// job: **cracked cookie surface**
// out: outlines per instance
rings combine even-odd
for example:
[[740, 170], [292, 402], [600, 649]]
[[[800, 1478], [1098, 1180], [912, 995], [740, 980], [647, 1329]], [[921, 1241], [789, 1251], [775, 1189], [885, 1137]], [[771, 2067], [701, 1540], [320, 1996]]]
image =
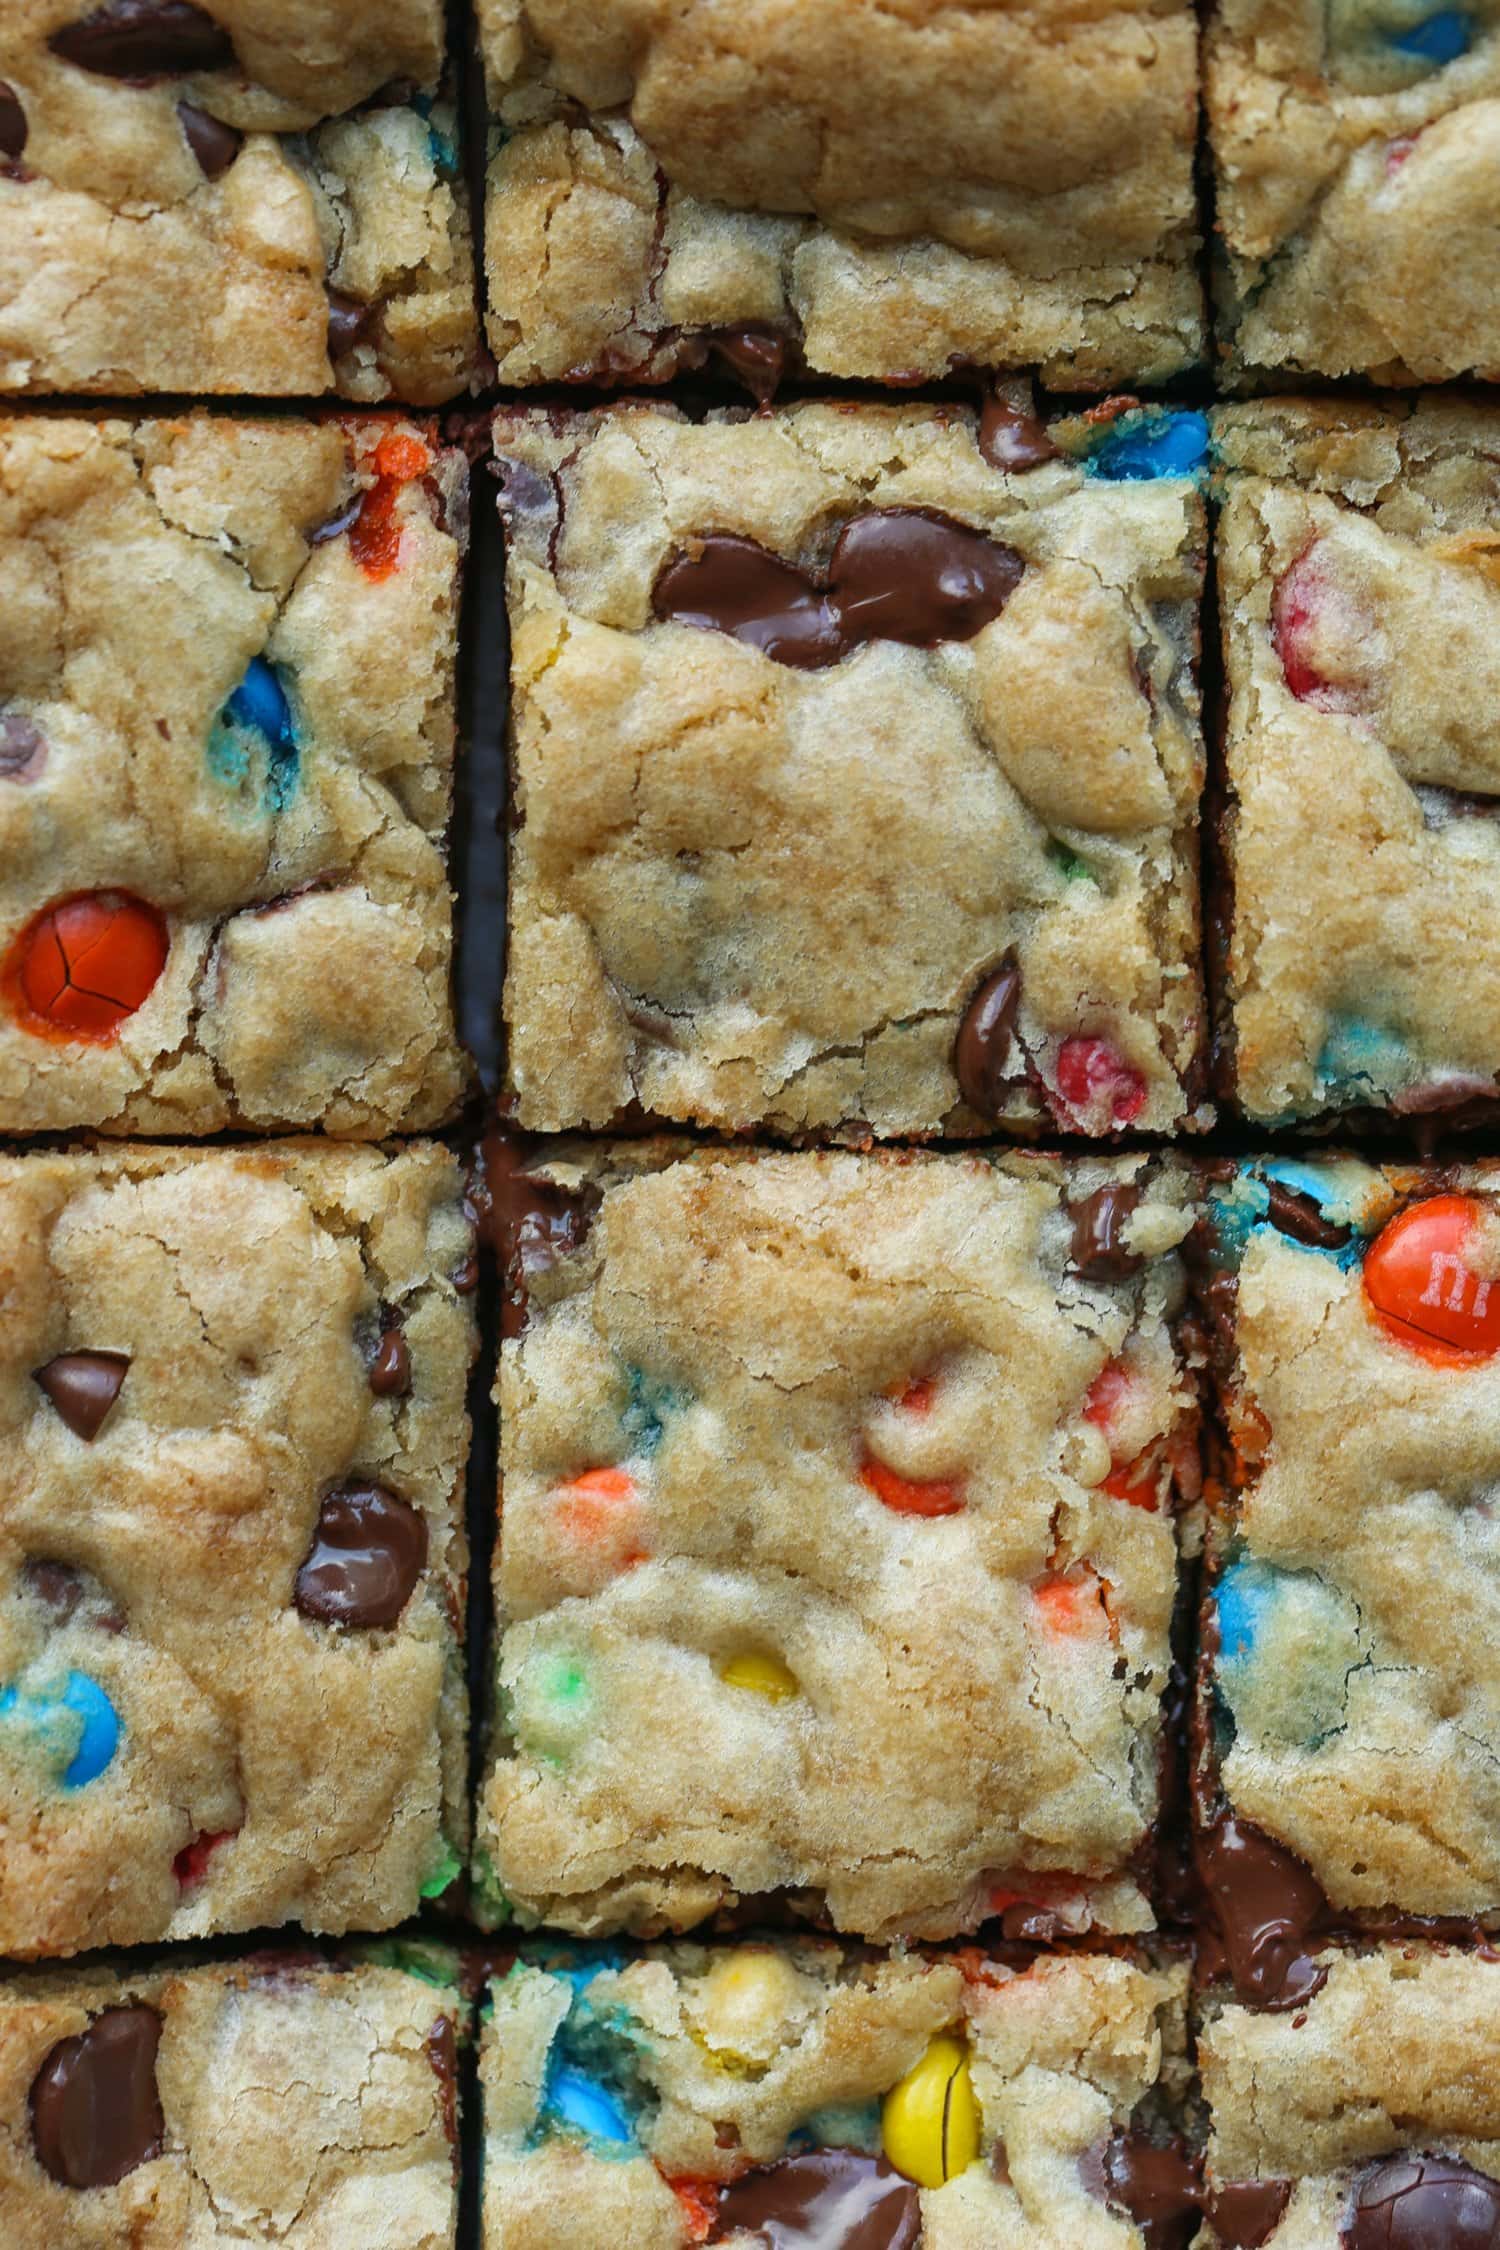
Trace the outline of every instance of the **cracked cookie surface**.
[[865, 1937], [945, 1936], [998, 1917], [1011, 1935], [1150, 1928], [1150, 1862], [1177, 1561], [1174, 1498], [1196, 1490], [1195, 1396], [1173, 1340], [1191, 1183], [1169, 1160], [676, 1153], [670, 1145], [562, 1146], [544, 1157], [511, 1154], [506, 1179], [507, 1334], [500, 1377], [504, 1498], [497, 1566], [497, 1726], [479, 1810], [479, 1909], [588, 1933], [685, 1928], [762, 1893]]
[[474, 375], [479, 344], [474, 261], [452, 101], [443, 87], [443, 10], [439, 0], [395, 0], [373, 13], [352, 0], [212, 0], [211, 10], [177, 0], [7, 0], [0, 35], [0, 390], [15, 393], [225, 393], [438, 403], [459, 393]]
[[300, 1143], [198, 1153], [144, 1149], [0, 1159], [0, 1430], [7, 1467], [0, 1495], [0, 1951], [21, 1958], [297, 1922], [330, 1930], [389, 1927], [456, 1874], [466, 1826], [462, 1485], [472, 1321], [454, 1284], [472, 1250], [459, 1168], [446, 1151], [420, 1143], [394, 1155]]
[[1472, 404], [1427, 397], [1407, 407], [1300, 402], [1219, 410], [1214, 423], [1225, 497], [1217, 550], [1228, 692], [1226, 856], [1230, 894], [1219, 899], [1231, 1089], [1247, 1117], [1266, 1125], [1350, 1109], [1450, 1115], [1500, 1092], [1500, 442], [1500, 413]]
[[[660, 1118], [739, 1129], [973, 1135], [993, 1125], [1101, 1134], [1203, 1123], [1196, 1084], [1204, 1018], [1197, 959], [1197, 820], [1203, 764], [1195, 677], [1205, 521], [1188, 454], [1207, 436], [1202, 417], [1144, 409], [1028, 434], [1033, 466], [1010, 474], [989, 466], [975, 415], [956, 409], [806, 404], [761, 417], [716, 413], [700, 424], [648, 405], [577, 416], [507, 408], [494, 422], [509, 531], [507, 589], [512, 629], [512, 929], [506, 995], [509, 1082], [525, 1129], [605, 1126], [634, 1103]], [[1012, 982], [965, 1063], [963, 1034], [980, 995], [1002, 971]], [[780, 640], [759, 613], [781, 603]], [[717, 566], [738, 580], [699, 592]]]
[[1203, 343], [1192, 161], [1197, 103], [1195, 18], [1181, 0], [965, 8], [944, 0], [786, 0], [771, 8], [749, 0], [480, 0], [492, 116], [486, 241], [490, 339], [508, 385], [560, 379], [664, 380], [719, 338], [736, 354], [791, 351], [810, 371], [876, 380], [944, 376], [954, 364], [1039, 367], [1059, 389], [1160, 380], [1197, 360]]
[[0, 422], [0, 1130], [15, 1134], [83, 1126], [160, 1135], [307, 1126], [359, 1139], [441, 1123], [456, 1109], [465, 1081], [450, 1012], [451, 912], [443, 847], [451, 800], [458, 575], [467, 500], [463, 461], [426, 427], [391, 418], [257, 422], [196, 415], [134, 423], [31, 415]]

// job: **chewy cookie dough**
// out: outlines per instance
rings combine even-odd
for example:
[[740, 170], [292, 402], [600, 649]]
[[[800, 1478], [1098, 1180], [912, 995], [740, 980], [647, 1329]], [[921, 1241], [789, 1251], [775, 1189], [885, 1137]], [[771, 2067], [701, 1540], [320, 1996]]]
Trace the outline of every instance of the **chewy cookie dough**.
[[1228, 1480], [1211, 1487], [1209, 1582], [1204, 1606], [1198, 1812], [1200, 1867], [1219, 1914], [1230, 1967], [1246, 1998], [1293, 2007], [1315, 1978], [1308, 1942], [1319, 1930], [1432, 1916], [1500, 1927], [1500, 1544], [1492, 1499], [1500, 1479], [1500, 1166], [1373, 1168], [1360, 1162], [1275, 1159], [1225, 1169], [1207, 1187], [1202, 1288], [1232, 1452]]
[[1228, 692], [1226, 882], [1217, 907], [1224, 1090], [1255, 1123], [1281, 1125], [1339, 1110], [1483, 1116], [1500, 1086], [1500, 410], [1429, 397], [1410, 407], [1298, 401], [1220, 411], [1215, 421], [1224, 503], [1217, 549]]
[[1051, 429], [998, 401], [984, 421], [962, 408], [802, 404], [774, 414], [715, 413], [700, 423], [648, 404], [577, 415], [509, 408], [497, 416], [512, 632], [512, 912], [506, 1004], [513, 1117], [529, 1131], [606, 1126], [638, 1105], [660, 1118], [740, 1130], [972, 1135], [991, 1129], [1166, 1132], [1207, 1121], [1197, 1085], [1203, 1033], [1196, 870], [1202, 757], [1196, 671], [1206, 529], [1197, 478], [1208, 448], [1204, 417], [1123, 403]]
[[198, 1153], [149, 1148], [0, 1158], [0, 1868], [0, 1952], [25, 1958], [295, 1922], [321, 1930], [389, 1927], [454, 1880], [465, 1838], [465, 1706], [461, 1643], [466, 1556], [461, 1505], [472, 1323], [461, 1294], [472, 1245], [458, 1165], [444, 1150], [420, 1143], [394, 1155], [300, 1143]]
[[474, 260], [453, 103], [443, 86], [444, 14], [441, 0], [211, 0], [6, 0], [0, 16], [0, 391], [14, 394], [183, 392], [443, 402], [468, 385], [479, 355]]
[[551, 0], [479, 0], [493, 116], [486, 239], [490, 337], [503, 382], [661, 380], [717, 351], [756, 387], [773, 384], [788, 361], [827, 375], [887, 380], [943, 377], [954, 365], [1037, 366], [1062, 390], [1158, 381], [1198, 360], [1203, 338], [1192, 169], [1197, 102], [1196, 20], [1185, 0], [1032, 0], [975, 8], [932, 0]]
[[733, 1946], [666, 1945], [635, 1957], [537, 1944], [493, 1983], [485, 2010], [480, 2066], [485, 2116], [485, 2250], [687, 2250], [687, 2245], [848, 2244], [863, 2250], [1140, 2250], [1166, 2239], [1141, 2227], [1131, 2159], [1154, 2138], [1168, 2140], [1185, 2085], [1185, 1968], [1130, 1959], [845, 1954], [827, 1941], [741, 1942]]
[[451, 801], [459, 564], [465, 535], [466, 465], [425, 426], [382, 416], [252, 422], [197, 413], [169, 420], [89, 421], [32, 413], [0, 420], [0, 1131], [13, 1135], [78, 1127], [167, 1135], [306, 1127], [357, 1139], [437, 1125], [454, 1113], [466, 1082], [450, 1005], [451, 911], [443, 848]]
[[282, 1953], [199, 1967], [149, 1961], [115, 1971], [27, 1972], [0, 1982], [0, 2200], [9, 2250], [166, 2250], [256, 2243], [293, 2250], [451, 2250], [456, 2238], [456, 2058], [465, 2012], [451, 1976], [430, 1958], [416, 1974], [366, 1961], [332, 1964], [313, 1954]]
[[1000, 1917], [1008, 1936], [1147, 1929], [1176, 1570], [1175, 1498], [1197, 1491], [1195, 1393], [1173, 1342], [1192, 1186], [1172, 1161], [689, 1152], [669, 1146], [563, 1144], [544, 1156], [501, 1144], [488, 1151], [489, 1220], [505, 1261], [501, 1389], [504, 1502], [495, 1584], [500, 1622], [492, 1757], [479, 1814], [479, 1912], [586, 1933], [682, 1929], [762, 1895], [863, 1937], [946, 1936]]
[[1397, 384], [1500, 375], [1500, 7], [1484, 0], [1215, 0], [1208, 28], [1205, 91], [1215, 168], [1220, 340], [1231, 377], [1257, 384], [1295, 374], [1358, 375]]

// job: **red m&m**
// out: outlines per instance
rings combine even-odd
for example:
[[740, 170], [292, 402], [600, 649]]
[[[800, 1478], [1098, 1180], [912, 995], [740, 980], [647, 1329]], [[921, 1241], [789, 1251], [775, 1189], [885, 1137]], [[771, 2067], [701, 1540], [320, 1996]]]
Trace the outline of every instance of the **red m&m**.
[[1127, 1125], [1142, 1113], [1147, 1101], [1146, 1081], [1108, 1042], [1096, 1037], [1075, 1036], [1064, 1041], [1057, 1056], [1057, 1089], [1068, 1109], [1087, 1117], [1101, 1105], [1107, 1105], [1110, 1120], [1117, 1126]]
[[1500, 1353], [1500, 1284], [1477, 1273], [1469, 1261], [1470, 1243], [1485, 1206], [1470, 1197], [1447, 1194], [1416, 1204], [1391, 1220], [1367, 1252], [1363, 1268], [1364, 1290], [1378, 1322], [1387, 1334], [1437, 1365], [1472, 1366]]
[[150, 996], [168, 959], [169, 938], [166, 920], [155, 907], [127, 892], [107, 890], [78, 894], [53, 903], [32, 920], [18, 936], [0, 973], [0, 988], [13, 1015], [31, 1033], [61, 1041], [107, 1043]]

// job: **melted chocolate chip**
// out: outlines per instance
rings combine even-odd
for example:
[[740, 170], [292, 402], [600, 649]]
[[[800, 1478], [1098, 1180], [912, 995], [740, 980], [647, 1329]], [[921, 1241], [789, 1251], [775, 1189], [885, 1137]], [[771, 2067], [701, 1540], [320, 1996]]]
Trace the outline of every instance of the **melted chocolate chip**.
[[[23, 105], [13, 87], [6, 82], [0, 80], [0, 157], [16, 163], [23, 154], [28, 139], [28, 123]], [[0, 722], [0, 772], [4, 772], [3, 755], [3, 722]]]
[[980, 1116], [998, 1120], [1012, 1082], [1008, 1073], [1021, 990], [1021, 972], [1013, 955], [1007, 954], [1001, 965], [982, 982], [968, 1004], [957, 1035], [954, 1051], [954, 1068], [963, 1098]]
[[500, 1135], [487, 1138], [470, 1194], [484, 1238], [499, 1259], [502, 1277], [502, 1335], [507, 1338], [518, 1336], [525, 1326], [530, 1280], [582, 1246], [602, 1198], [598, 1189], [590, 1185], [570, 1191], [527, 1173], [525, 1151]]
[[768, 404], [784, 380], [790, 355], [787, 340], [773, 329], [748, 325], [715, 331], [708, 339], [712, 349], [740, 379], [760, 405]]
[[1293, 1853], [1260, 1830], [1227, 1814], [1197, 1837], [1194, 1857], [1218, 1925], [1229, 1970], [1239, 1997], [1249, 2004], [1280, 2012], [1297, 2007], [1321, 1988], [1328, 1972], [1312, 1956], [1312, 1942], [1329, 1924], [1329, 1907], [1315, 1876]]
[[446, 2015], [438, 2018], [427, 2032], [425, 2044], [428, 2057], [438, 2081], [445, 2136], [451, 2148], [458, 2149], [457, 2094], [457, 2043], [453, 2020]]
[[1093, 2192], [1135, 2221], [1147, 2250], [1187, 2250], [1198, 2232], [1201, 2208], [1200, 2163], [1180, 2140], [1157, 2145], [1137, 2131], [1116, 2131], [1108, 2141], [1090, 2152], [1083, 2161], [1084, 2178]]
[[728, 633], [788, 667], [820, 670], [868, 642], [882, 639], [926, 647], [972, 638], [1001, 613], [1025, 571], [1017, 551], [934, 511], [895, 508], [857, 516], [846, 525], [835, 544], [825, 585], [814, 574], [783, 560], [752, 540], [732, 535], [709, 535], [663, 566], [653, 591], [654, 612], [662, 620]]
[[978, 439], [981, 454], [992, 467], [1010, 473], [1023, 473], [1059, 456], [1041, 418], [1001, 396], [995, 394], [984, 401]]
[[211, 180], [218, 180], [233, 164], [243, 145], [244, 134], [186, 101], [177, 104], [177, 113], [185, 138], [205, 177]]
[[130, 1357], [113, 1352], [89, 1352], [62, 1354], [34, 1372], [33, 1378], [70, 1431], [86, 1443], [95, 1440], [117, 1399], [131, 1364]]
[[92, 73], [119, 79], [135, 79], [236, 67], [236, 56], [229, 36], [206, 10], [187, 0], [106, 0], [106, 4], [50, 35], [48, 47], [62, 59]]
[[1331, 1249], [1343, 1247], [1351, 1240], [1353, 1231], [1348, 1225], [1341, 1226], [1327, 1219], [1312, 1196], [1294, 1191], [1279, 1182], [1268, 1182], [1269, 1218], [1278, 1230], [1307, 1245]]
[[137, 2004], [111, 2008], [98, 2015], [83, 2034], [60, 2041], [45, 2057], [33, 2083], [30, 2098], [33, 2138], [39, 2162], [54, 2180], [74, 2190], [111, 2186], [160, 2152], [165, 2126], [154, 2072], [162, 2022], [155, 2009]]
[[73, 1566], [49, 1559], [30, 1559], [24, 1564], [21, 1575], [23, 1586], [49, 1609], [59, 1623], [66, 1623], [80, 1606], [86, 1591], [83, 1574]]
[[345, 356], [364, 340], [374, 319], [376, 308], [331, 289], [328, 293], [328, 356], [332, 362]]
[[409, 1394], [411, 1383], [410, 1350], [399, 1328], [391, 1328], [383, 1334], [371, 1364], [368, 1380], [371, 1393], [380, 1398], [403, 1397]]
[[[14, 711], [0, 714], [0, 781], [34, 781], [39, 777], [46, 761], [47, 749], [45, 738], [31, 720]], [[3, 101], [0, 101], [0, 126], [4, 119]]]
[[312, 1546], [295, 1579], [294, 1605], [305, 1616], [323, 1623], [366, 1629], [390, 1626], [398, 1620], [425, 1567], [428, 1543], [426, 1522], [420, 1513], [381, 1486], [348, 1483], [323, 1498]]
[[919, 2191], [883, 2159], [846, 2149], [825, 2148], [787, 2157], [776, 2164], [750, 2172], [723, 2192], [713, 2240], [721, 2241], [740, 2230], [770, 2250], [918, 2250], [922, 2235]]
[[1140, 1270], [1145, 1259], [1126, 1245], [1124, 1231], [1140, 1200], [1140, 1189], [1132, 1183], [1109, 1183], [1069, 1207], [1072, 1224], [1072, 1264], [1087, 1279], [1111, 1281], [1125, 1280]]
[[1381, 2161], [1364, 2172], [1355, 2183], [1351, 2206], [1339, 2238], [1347, 2250], [1500, 2250], [1500, 2181], [1458, 2159], [1443, 2156], [1403, 2154]]
[[1206, 2192], [1206, 2205], [1215, 2234], [1223, 2250], [1260, 2250], [1281, 2220], [1292, 2195], [1292, 2183], [1288, 2180], [1227, 2182]]

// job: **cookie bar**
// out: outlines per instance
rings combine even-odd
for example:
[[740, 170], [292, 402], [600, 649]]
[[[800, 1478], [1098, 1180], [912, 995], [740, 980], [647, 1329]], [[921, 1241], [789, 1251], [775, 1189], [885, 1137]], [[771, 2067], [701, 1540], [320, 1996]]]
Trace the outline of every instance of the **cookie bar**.
[[1395, 384], [1500, 377], [1500, 13], [1491, 0], [1456, 7], [1439, 0], [1213, 0], [1206, 45], [1206, 99], [1217, 195], [1219, 336], [1231, 378], [1255, 384], [1296, 374], [1359, 375]]
[[999, 1916], [1011, 1936], [1147, 1928], [1177, 1559], [1173, 1500], [1196, 1487], [1195, 1395], [1173, 1341], [1192, 1184], [1172, 1161], [759, 1153], [564, 1143], [543, 1156], [500, 1143], [488, 1153], [488, 1223], [505, 1259], [505, 1319], [500, 1385], [504, 1503], [495, 1581], [499, 1618], [494, 1739], [479, 1812], [479, 1909], [588, 1934], [685, 1928], [764, 1896], [866, 1938], [952, 1935]]
[[1164, 1131], [1207, 1120], [1196, 1083], [1204, 1022], [1197, 953], [1197, 822], [1203, 766], [1195, 672], [1206, 533], [1196, 478], [1209, 434], [1201, 414], [1117, 406], [1052, 430], [998, 402], [983, 424], [963, 409], [808, 403], [773, 414], [715, 413], [700, 422], [649, 404], [578, 415], [507, 408], [494, 422], [507, 521], [512, 660], [512, 912], [506, 1007], [513, 1116], [525, 1130], [605, 1126], [633, 1109], [719, 1128], [963, 1136], [991, 1130]]
[[333, 1963], [291, 1952], [199, 1966], [147, 1961], [116, 1970], [22, 1972], [0, 1982], [0, 2198], [9, 2250], [183, 2250], [183, 2245], [288, 2244], [299, 2250], [342, 2250], [379, 2243], [383, 2250], [451, 2250], [456, 2238], [456, 2057], [465, 2013], [452, 1977], [427, 1961], [418, 1975], [368, 1962]]
[[1500, 1079], [1500, 465], [1500, 410], [1429, 397], [1404, 410], [1349, 402], [1296, 402], [1223, 410], [1215, 417], [1224, 499], [1218, 550], [1227, 692], [1225, 868], [1216, 935], [1222, 972], [1223, 1089], [1252, 1121], [1275, 1125], [1347, 1110], [1458, 1122], [1491, 1114]]
[[1203, 1288], [1232, 1453], [1227, 1478], [1210, 1486], [1210, 1578], [1204, 1610], [1198, 1803], [1199, 1865], [1221, 1921], [1231, 1969], [1246, 1997], [1292, 2007], [1315, 1975], [1307, 1948], [1320, 1929], [1443, 1918], [1500, 1928], [1500, 1565], [1492, 1509], [1500, 1453], [1500, 1165], [1395, 1168], [1292, 1158], [1225, 1167], [1205, 1198]]
[[396, 1154], [302, 1143], [196, 1153], [154, 1147], [0, 1158], [0, 1894], [0, 1954], [29, 1957], [296, 1922], [321, 1930], [388, 1927], [453, 1882], [465, 1840], [465, 1705], [461, 1643], [466, 1559], [462, 1512], [471, 1242], [458, 1164], [442, 1149], [420, 1143]]
[[424, 426], [389, 418], [251, 421], [200, 414], [135, 423], [26, 414], [0, 422], [0, 1133], [88, 1127], [166, 1135], [311, 1126], [358, 1139], [438, 1124], [453, 1114], [466, 1084], [450, 1003], [451, 909], [443, 851], [452, 787], [456, 626], [466, 503], [465, 461]]
[[443, 402], [467, 387], [479, 352], [474, 259], [453, 102], [445, 87], [442, 0], [392, 0], [374, 12], [354, 0], [102, 0], [7, 0], [0, 23], [0, 392], [125, 395], [168, 392]]
[[1163, 379], [1199, 358], [1203, 336], [1192, 169], [1197, 106], [1196, 21], [1185, 0], [1106, 0], [1100, 5], [953, 8], [944, 0], [789, 0], [770, 8], [749, 0], [591, 0], [479, 0], [492, 115], [486, 244], [490, 337], [503, 382], [661, 380], [716, 353], [757, 387], [771, 387], [789, 362], [826, 375], [907, 381], [945, 376], [954, 365], [1039, 366], [1058, 388], [1090, 389]]
[[1172, 2113], [1185, 2090], [1185, 1968], [1122, 1958], [860, 1956], [811, 1940], [657, 1947], [637, 1957], [536, 1945], [494, 1982], [484, 2014], [480, 2063], [485, 2125], [485, 2250], [686, 2250], [686, 2245], [847, 2244], [875, 2250], [1032, 2250], [1044, 2242], [1084, 2250], [1144, 2250], [1161, 2242], [1141, 2180], [1152, 2159], [1170, 2166]]
[[1408, 1944], [1326, 1954], [1319, 1963], [1323, 1982], [1294, 2015], [1252, 2009], [1216, 1993], [1197, 2028], [1197, 2053], [1210, 2119], [1206, 2178], [1231, 2176], [1244, 2183], [1229, 2213], [1243, 2223], [1208, 2235], [1213, 2250], [1265, 2245], [1267, 2250], [1483, 2250], [1500, 2239], [1500, 1964], [1493, 1955]]

